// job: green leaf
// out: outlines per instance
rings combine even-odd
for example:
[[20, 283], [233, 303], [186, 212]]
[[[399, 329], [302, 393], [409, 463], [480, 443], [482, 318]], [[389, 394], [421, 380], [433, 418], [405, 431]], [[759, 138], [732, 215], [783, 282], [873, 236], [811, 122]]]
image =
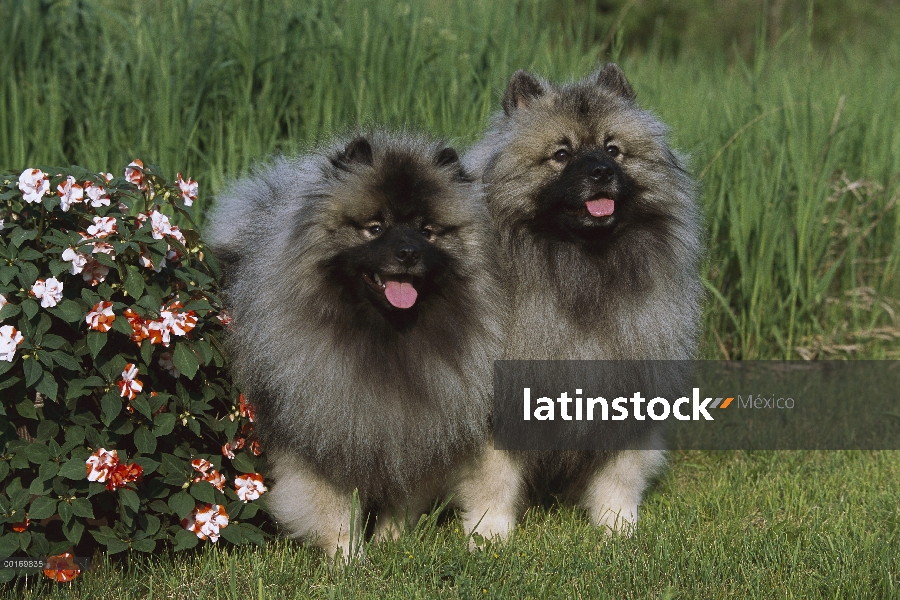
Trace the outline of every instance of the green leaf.
[[191, 485], [189, 489], [191, 496], [202, 502], [210, 504], [216, 504], [215, 489], [208, 481], [201, 481]]
[[25, 376], [25, 383], [26, 387], [32, 387], [41, 377], [43, 370], [39, 362], [32, 356], [24, 360], [23, 361], [23, 368]]
[[29, 518], [32, 520], [38, 520], [48, 518], [56, 514], [57, 510], [57, 500], [44, 496], [38, 496], [31, 504], [28, 511]]
[[74, 519], [68, 523], [63, 525], [63, 531], [67, 539], [73, 544], [78, 544], [80, 541], [84, 531], [84, 525], [79, 519]]
[[82, 458], [74, 458], [62, 464], [64, 465], [59, 468], [59, 475], [68, 479], [72, 479], [76, 480], [83, 479], [87, 479], [87, 465]]
[[77, 516], [85, 518], [95, 518], [91, 502], [86, 498], [79, 498], [74, 499], [72, 503], [73, 513]]
[[35, 229], [27, 230], [17, 226], [9, 236], [14, 247], [18, 248], [24, 241], [35, 239], [37, 232]]
[[141, 344], [140, 350], [142, 363], [150, 367], [152, 359], [153, 348], [152, 344], [149, 339], [144, 339]]
[[176, 416], [171, 413], [165, 412], [154, 417], [154, 424], [153, 433], [158, 437], [165, 436], [169, 434], [173, 431], [176, 420]]
[[78, 302], [67, 299], [63, 301], [58, 305], [49, 311], [68, 323], [74, 323], [85, 319], [87, 312]]
[[198, 545], [199, 539], [195, 533], [182, 529], [175, 536], [175, 542], [174, 551], [180, 551], [194, 548]]
[[112, 329], [122, 334], [130, 337], [133, 333], [132, 327], [128, 321], [124, 316], [117, 315], [117, 316], [113, 321], [111, 325]]
[[170, 509], [177, 515], [179, 519], [184, 519], [194, 510], [196, 503], [193, 497], [185, 491], [180, 491], [169, 498], [167, 503]]
[[118, 489], [119, 496], [124, 506], [131, 508], [134, 512], [138, 512], [140, 508], [140, 501], [139, 497], [135, 491], [129, 488], [122, 487]]
[[156, 547], [156, 541], [149, 538], [144, 539], [132, 541], [131, 545], [132, 549], [141, 552], [145, 552], [149, 553], [154, 551]]
[[74, 513], [72, 505], [64, 501], [59, 502], [57, 507], [58, 513], [62, 519], [63, 523], [69, 523], [74, 515]]
[[57, 350], [62, 347], [66, 344], [66, 340], [62, 337], [58, 335], [54, 334], [45, 334], [41, 340], [41, 346], [45, 349]]
[[57, 462], [49, 461], [40, 465], [39, 470], [39, 479], [46, 481], [48, 481], [52, 479], [58, 474], [60, 466]]
[[108, 539], [106, 543], [107, 547], [107, 554], [113, 554], [118, 553], [127, 550], [130, 546], [125, 542], [113, 537]]
[[149, 418], [152, 418], [152, 411], [150, 410], [150, 406], [146, 398], [141, 394], [131, 401], [131, 406], [141, 414]]
[[21, 312], [21, 306], [18, 304], [6, 303], [0, 310], [0, 321], [13, 317], [17, 315]]
[[36, 440], [40, 442], [46, 442], [55, 437], [59, 431], [59, 426], [55, 421], [45, 420], [39, 423], [36, 432]]
[[56, 363], [60, 365], [63, 368], [70, 371], [80, 371], [80, 364], [69, 354], [63, 351], [58, 350], [54, 350], [51, 354]]
[[107, 342], [107, 332], [91, 331], [87, 335], [87, 344], [91, 353], [91, 357], [95, 359]]
[[237, 453], [232, 461], [232, 465], [235, 470], [246, 473], [256, 472], [256, 468], [251, 459], [246, 452], [241, 452]]
[[34, 442], [25, 447], [24, 451], [30, 462], [37, 464], [42, 464], [50, 459], [50, 450], [45, 444], [38, 442]]
[[265, 539], [263, 535], [257, 527], [244, 523], [238, 524], [242, 530], [244, 538], [257, 545], [261, 546], [265, 544]]
[[[24, 289], [30, 290], [40, 275], [38, 268], [32, 263], [20, 263], [19, 268], [20, 272], [18, 276], [18, 279]], [[36, 302], [32, 301], [35, 307], [38, 306]], [[26, 308], [26, 314], [28, 314], [28, 310]], [[34, 315], [32, 313], [29, 318]]]
[[235, 524], [231, 524], [225, 527], [219, 529], [221, 537], [234, 544], [239, 545], [244, 543], [241, 528]]
[[135, 265], [129, 265], [127, 268], [127, 272], [124, 284], [126, 292], [135, 299], [139, 299], [143, 293], [145, 286], [143, 276]]
[[52, 401], [56, 400], [58, 393], [58, 385], [55, 379], [50, 372], [44, 371], [40, 380], [35, 387], [35, 390], [39, 392]]
[[183, 342], [176, 345], [173, 355], [173, 362], [177, 370], [189, 379], [193, 379], [199, 367], [199, 362], [196, 356], [186, 343]]
[[109, 426], [112, 421], [120, 414], [124, 400], [114, 391], [109, 391], [101, 399], [101, 419], [106, 426]]
[[135, 445], [138, 451], [144, 454], [151, 454], [156, 451], [157, 443], [157, 437], [145, 427], [141, 426], [136, 429], [133, 435]]

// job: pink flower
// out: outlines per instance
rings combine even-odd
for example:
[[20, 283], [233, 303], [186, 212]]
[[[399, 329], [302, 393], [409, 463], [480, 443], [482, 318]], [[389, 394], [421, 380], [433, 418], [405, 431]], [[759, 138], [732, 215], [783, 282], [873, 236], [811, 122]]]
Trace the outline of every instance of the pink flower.
[[139, 373], [138, 368], [132, 363], [128, 363], [122, 373], [122, 379], [117, 382], [120, 392], [120, 397], [126, 397], [130, 400], [134, 399], [138, 393], [142, 390], [142, 381], [136, 378]]
[[140, 189], [144, 189], [145, 187], [143, 169], [144, 165], [142, 161], [138, 159], [136, 159], [127, 166], [124, 173], [126, 180], [135, 185]]
[[103, 448], [100, 448], [90, 456], [86, 461], [87, 478], [89, 481], [106, 482], [113, 469], [119, 464], [116, 450], [108, 451]]
[[214, 543], [218, 541], [220, 529], [228, 526], [229, 520], [228, 515], [223, 506], [217, 505], [201, 504], [196, 506], [194, 510], [187, 518], [182, 521], [182, 525], [189, 531], [194, 533], [202, 540], [208, 539]]
[[68, 261], [72, 263], [70, 266], [70, 274], [76, 274], [81, 273], [89, 259], [88, 255], [75, 251], [74, 248], [69, 247], [62, 253], [61, 257], [64, 261]]
[[160, 354], [158, 361], [159, 366], [167, 370], [169, 374], [176, 378], [180, 376], [180, 372], [178, 370], [174, 365], [173, 356], [173, 352], [164, 352]]
[[41, 300], [41, 307], [46, 308], [55, 306], [61, 301], [62, 297], [63, 284], [53, 277], [46, 280], [38, 279], [33, 285], [30, 293], [37, 298]]
[[104, 281], [109, 271], [109, 267], [105, 266], [94, 259], [89, 259], [85, 265], [82, 274], [83, 280], [93, 286], [95, 286]]
[[84, 191], [88, 196], [91, 206], [95, 208], [102, 206], [110, 206], [110, 199], [104, 187], [94, 184], [91, 180], [84, 183]]
[[83, 201], [84, 192], [82, 186], [78, 184], [73, 176], [68, 176], [65, 181], [57, 187], [58, 194], [60, 198], [60, 206], [63, 211], [68, 211], [72, 204], [79, 203]]
[[12, 362], [18, 345], [24, 340], [23, 335], [14, 327], [10, 325], [0, 326], [0, 359], [8, 362]]
[[91, 329], [102, 332], [108, 332], [116, 317], [113, 311], [113, 302], [101, 301], [94, 305], [91, 311], [86, 315], [86, 321]]
[[235, 478], [235, 488], [238, 498], [245, 503], [249, 501], [257, 499], [268, 490], [263, 484], [263, 477], [258, 473], [248, 473]]
[[111, 234], [115, 234], [117, 231], [117, 227], [116, 220], [112, 217], [93, 217], [93, 224], [87, 228], [87, 234], [92, 238], [104, 238]]
[[19, 176], [18, 187], [23, 194], [23, 198], [26, 202], [31, 203], [39, 202], [42, 198], [49, 190], [49, 181], [45, 173], [37, 169], [27, 169]]
[[196, 200], [198, 192], [198, 186], [197, 182], [190, 178], [186, 181], [183, 180], [181, 174], [177, 173], [177, 181], [185, 206], [191, 206], [194, 200]]

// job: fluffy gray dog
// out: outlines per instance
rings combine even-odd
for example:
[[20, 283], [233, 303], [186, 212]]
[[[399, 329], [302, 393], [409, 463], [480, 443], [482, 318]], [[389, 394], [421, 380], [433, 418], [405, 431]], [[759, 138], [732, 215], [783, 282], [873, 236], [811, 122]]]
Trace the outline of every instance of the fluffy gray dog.
[[[618, 66], [611, 63], [583, 80], [560, 87], [520, 70], [510, 80], [500, 111], [484, 139], [463, 158], [464, 166], [485, 184], [489, 208], [509, 261], [515, 308], [504, 356], [509, 359], [557, 360], [618, 359], [692, 359], [695, 355], [702, 291], [698, 268], [702, 254], [701, 217], [692, 181], [679, 158], [666, 143], [666, 129], [653, 115], [637, 107], [633, 90]], [[649, 480], [665, 462], [658, 431], [651, 430], [635, 445], [647, 449], [612, 452], [509, 452], [486, 449], [460, 492], [466, 527], [486, 537], [507, 535], [528, 503], [547, 493], [565, 497], [586, 509], [596, 524], [617, 532], [635, 525], [639, 504]]]
[[[396, 536], [408, 519], [415, 520], [448, 486], [460, 464], [486, 443], [489, 433], [492, 361], [502, 353], [503, 315], [506, 309], [495, 231], [477, 185], [463, 172], [456, 151], [422, 137], [377, 131], [295, 159], [281, 159], [234, 184], [218, 198], [207, 232], [214, 252], [224, 267], [226, 300], [234, 316], [230, 341], [234, 377], [258, 412], [257, 432], [268, 456], [274, 486], [267, 499], [275, 517], [293, 536], [312, 539], [332, 556], [339, 549], [346, 560], [360, 540], [368, 515], [376, 517], [375, 538]], [[356, 489], [360, 508], [353, 513], [350, 501]]]

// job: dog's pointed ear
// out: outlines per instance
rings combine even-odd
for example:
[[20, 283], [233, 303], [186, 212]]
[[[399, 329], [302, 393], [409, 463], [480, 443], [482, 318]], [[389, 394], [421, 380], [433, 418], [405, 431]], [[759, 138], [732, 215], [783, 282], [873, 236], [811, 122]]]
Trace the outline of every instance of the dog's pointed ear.
[[372, 166], [374, 162], [372, 146], [366, 138], [361, 136], [357, 136], [347, 144], [343, 151], [339, 152], [336, 156], [331, 159], [331, 163], [336, 167], [345, 170], [353, 163]]
[[635, 94], [632, 88], [620, 67], [614, 63], [607, 63], [598, 73], [595, 80], [597, 85], [605, 88], [626, 99], [631, 100], [635, 99]]
[[460, 180], [469, 182], [473, 181], [464, 169], [460, 161], [460, 158], [456, 150], [450, 147], [446, 147], [437, 152], [434, 159], [437, 166], [442, 167], [455, 167], [457, 176]]
[[509, 117], [515, 110], [527, 108], [532, 100], [544, 94], [545, 91], [538, 79], [526, 71], [520, 69], [512, 77], [507, 87], [502, 103], [503, 109]]

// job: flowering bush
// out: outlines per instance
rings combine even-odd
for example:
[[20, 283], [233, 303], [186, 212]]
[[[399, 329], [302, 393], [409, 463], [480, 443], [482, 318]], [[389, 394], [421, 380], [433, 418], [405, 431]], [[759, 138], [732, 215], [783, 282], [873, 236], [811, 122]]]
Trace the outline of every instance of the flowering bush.
[[197, 194], [197, 183], [178, 174], [176, 183], [167, 183], [156, 168], [135, 161], [126, 168], [122, 179], [79, 169], [30, 169], [20, 174], [0, 174], [0, 507], [0, 557], [24, 554], [41, 558], [74, 550], [76, 555], [98, 544], [112, 554], [128, 549], [149, 553], [168, 543], [178, 550], [221, 539], [237, 544], [263, 541], [259, 500], [266, 488], [258, 472], [259, 445], [252, 437], [253, 411], [228, 381], [220, 339], [229, 320], [216, 293], [216, 266], [195, 230], [174, 223], [193, 224], [191, 206]]

